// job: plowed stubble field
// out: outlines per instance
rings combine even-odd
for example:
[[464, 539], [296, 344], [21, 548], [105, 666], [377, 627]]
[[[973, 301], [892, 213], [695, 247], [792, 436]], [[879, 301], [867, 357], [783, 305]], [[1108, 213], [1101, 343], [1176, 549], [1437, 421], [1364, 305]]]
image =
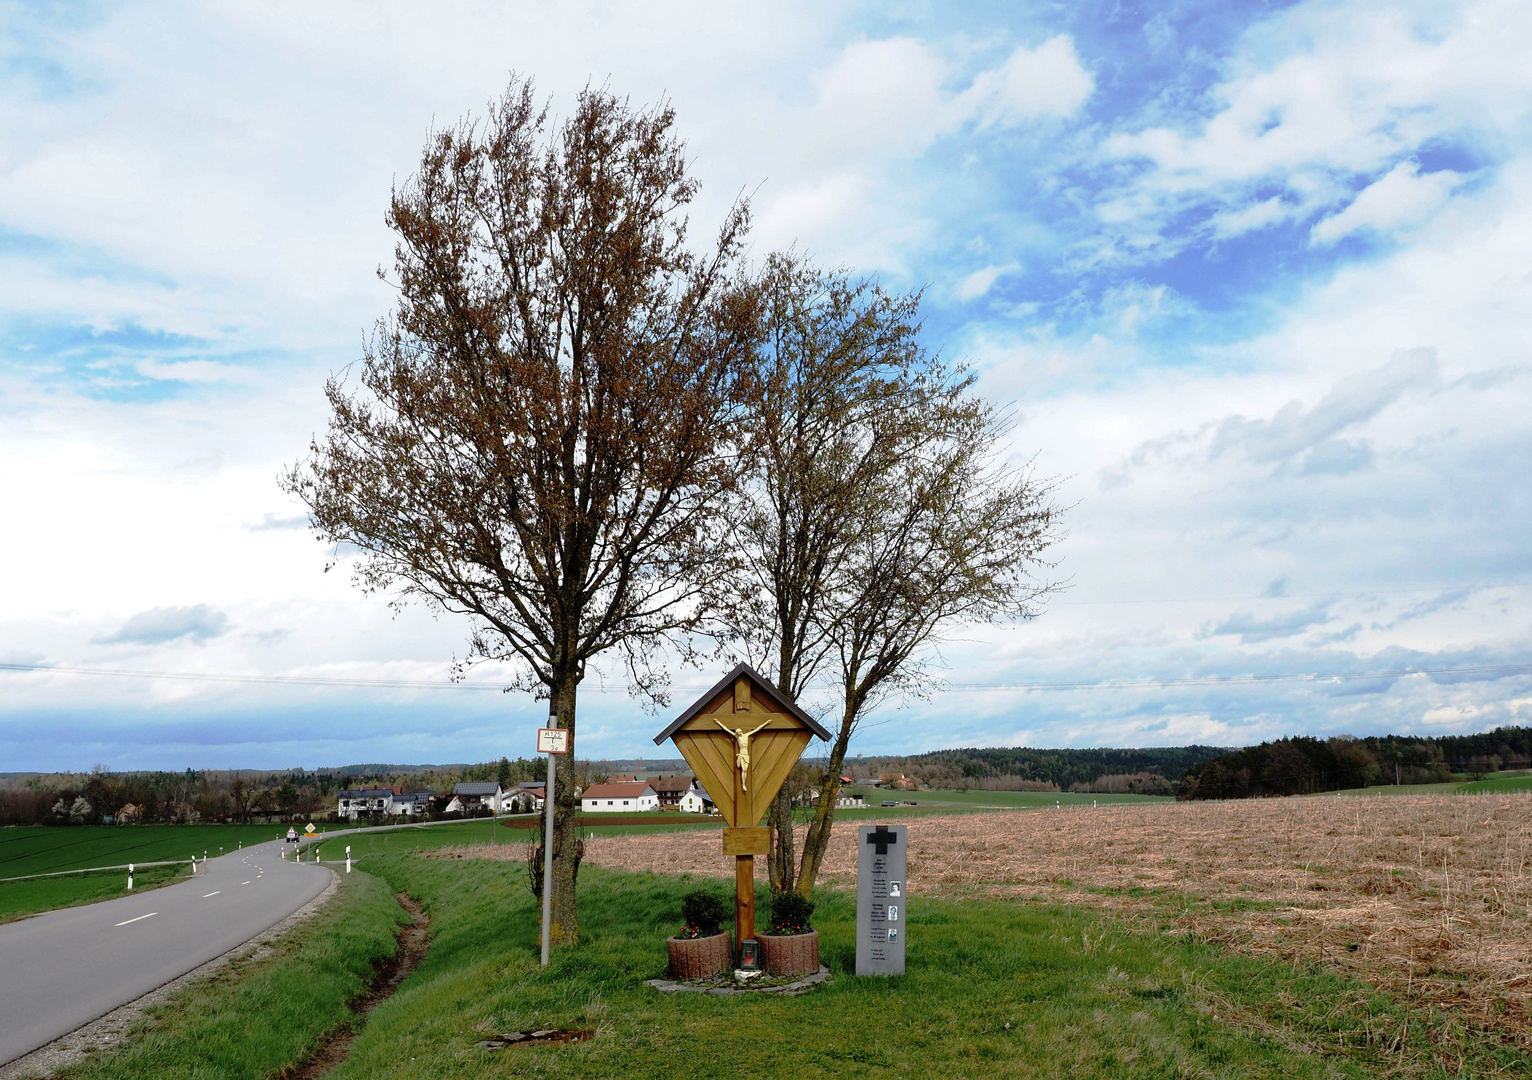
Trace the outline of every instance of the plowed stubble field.
[[[1333, 965], [1421, 1008], [1449, 1011], [1472, 1026], [1495, 1029], [1532, 1049], [1532, 929], [1529, 925], [1532, 796], [1301, 798], [1013, 812], [908, 818], [912, 891], [1027, 897], [1097, 907], [1150, 924], [1161, 933], [1183, 934], [1288, 962]], [[612, 868], [726, 877], [733, 862], [720, 855], [717, 832], [588, 839], [587, 859]], [[828, 884], [855, 884], [855, 824], [836, 825], [823, 879]]]

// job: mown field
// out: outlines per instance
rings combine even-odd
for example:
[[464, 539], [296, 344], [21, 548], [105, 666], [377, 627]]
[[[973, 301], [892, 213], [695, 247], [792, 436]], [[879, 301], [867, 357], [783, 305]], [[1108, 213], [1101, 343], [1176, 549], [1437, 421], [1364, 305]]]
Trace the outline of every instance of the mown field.
[[[54, 877], [40, 877], [0, 883], [0, 923], [59, 908], [76, 906], [128, 895], [127, 876], [124, 871], [113, 870]], [[168, 884], [190, 875], [190, 864], [184, 863], [141, 868], [134, 874], [134, 893]]]
[[[641, 983], [664, 972], [664, 937], [679, 924], [681, 897], [696, 879], [588, 868], [580, 877], [582, 942], [544, 971], [536, 963], [537, 910], [517, 864], [442, 856], [377, 853], [369, 875], [354, 873], [323, 934], [311, 933], [236, 979], [206, 986], [160, 1012], [155, 1028], [131, 1045], [63, 1075], [73, 1078], [265, 1078], [297, 1063], [325, 1032], [350, 1023], [336, 993], [386, 925], [386, 891], [406, 891], [424, 904], [433, 925], [431, 951], [395, 995], [372, 1012], [335, 1079], [447, 1080], [465, 1076], [764, 1078], [1213, 1077], [1339, 1077], [1516, 1074], [1532, 1068], [1518, 1048], [1492, 1038], [1452, 1043], [1449, 1018], [1402, 1006], [1355, 980], [1314, 965], [1273, 963], [1199, 941], [1172, 925], [1145, 927], [1079, 906], [1015, 899], [926, 897], [911, 905], [909, 973], [893, 980], [854, 978], [854, 896], [847, 890], [824, 889], [815, 919], [834, 981], [800, 998], [661, 995]], [[594, 1041], [560, 1048], [475, 1049], [489, 1033], [546, 1027], [594, 1028]], [[319, 959], [333, 938], [345, 941], [338, 980]], [[302, 980], [326, 978], [312, 995]]]
[[189, 860], [194, 855], [199, 859], [206, 853], [216, 858], [221, 850], [235, 850], [240, 843], [248, 845], [274, 839], [285, 833], [285, 827], [274, 825], [142, 825], [138, 826], [33, 826], [0, 828], [0, 880], [26, 875], [167, 860]]

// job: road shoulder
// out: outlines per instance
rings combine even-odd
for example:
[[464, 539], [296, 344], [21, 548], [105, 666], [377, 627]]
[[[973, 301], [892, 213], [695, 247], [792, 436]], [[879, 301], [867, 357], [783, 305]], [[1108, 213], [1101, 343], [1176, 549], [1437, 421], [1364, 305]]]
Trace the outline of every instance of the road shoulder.
[[165, 1001], [178, 992], [215, 975], [234, 961], [256, 962], [271, 954], [277, 940], [321, 911], [339, 889], [340, 877], [333, 868], [325, 867], [331, 874], [331, 881], [318, 896], [265, 931], [192, 970], [31, 1052], [0, 1067], [0, 1080], [28, 1080], [47, 1076], [118, 1045], [138, 1028], [150, 1008]]

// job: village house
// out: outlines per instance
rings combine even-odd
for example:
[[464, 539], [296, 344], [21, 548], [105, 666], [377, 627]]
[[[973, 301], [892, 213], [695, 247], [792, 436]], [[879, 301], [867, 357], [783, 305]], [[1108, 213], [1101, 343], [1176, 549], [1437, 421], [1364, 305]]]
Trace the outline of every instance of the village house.
[[437, 793], [430, 789], [415, 789], [407, 792], [398, 792], [393, 801], [393, 813], [411, 816], [426, 816], [429, 812]]
[[529, 781], [516, 784], [502, 795], [501, 808], [503, 812], [520, 813], [541, 811], [544, 807], [545, 791], [546, 783], [539, 781]]
[[649, 777], [648, 783], [657, 795], [661, 809], [677, 809], [683, 797], [697, 786], [695, 778], [684, 776]]
[[658, 810], [659, 798], [650, 784], [644, 781], [622, 781], [595, 784], [586, 789], [581, 795], [581, 809], [585, 812], [640, 812]]
[[452, 791], [452, 796], [445, 808], [446, 813], [470, 814], [484, 808], [493, 813], [498, 812], [502, 802], [503, 792], [497, 780], [486, 782], [461, 782], [456, 784]]
[[367, 789], [344, 789], [338, 792], [337, 817], [354, 821], [361, 816], [390, 816], [393, 812], [393, 802], [396, 792], [391, 788], [369, 788]]
[[681, 812], [688, 813], [710, 813], [714, 806], [712, 800], [700, 786], [694, 786], [686, 791], [679, 799], [676, 805]]
[[337, 797], [337, 817], [354, 821], [360, 816], [425, 815], [429, 810], [434, 793], [426, 788], [405, 792], [396, 787], [340, 790]]

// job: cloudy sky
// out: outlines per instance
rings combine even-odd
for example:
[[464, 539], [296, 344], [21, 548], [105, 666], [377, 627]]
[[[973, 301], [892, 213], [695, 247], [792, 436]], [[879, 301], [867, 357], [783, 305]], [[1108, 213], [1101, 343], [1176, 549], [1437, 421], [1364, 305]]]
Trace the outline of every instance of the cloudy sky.
[[[391, 183], [409, 175], [430, 129], [483, 109], [516, 69], [562, 107], [588, 82], [675, 107], [704, 191], [694, 218], [707, 227], [741, 190], [754, 196], [754, 257], [789, 244], [902, 289], [925, 287], [927, 344], [978, 368], [986, 395], [1014, 409], [1013, 454], [1060, 478], [1069, 513], [1058, 573], [1072, 584], [1035, 623], [958, 630], [946, 644], [947, 692], [874, 715], [855, 749], [868, 753], [969, 745], [1241, 744], [1286, 733], [1460, 732], [1532, 720], [1532, 501], [1532, 64], [1532, 7], [1519, 0], [1441, 3], [1112, 2], [877, 5], [649, 4], [0, 4], [0, 665], [0, 769], [273, 766], [464, 760], [527, 753], [545, 705], [498, 692], [492, 670], [446, 687], [467, 627], [357, 593], [275, 482], [323, 423], [322, 380], [351, 361], [391, 295], [375, 274], [392, 256], [383, 214]], [[584, 687], [581, 756], [655, 754], [648, 737], [664, 723], [631, 702], [619, 677]], [[202, 679], [85, 674], [81, 669], [219, 676]], [[680, 672], [681, 694], [718, 673]]]

